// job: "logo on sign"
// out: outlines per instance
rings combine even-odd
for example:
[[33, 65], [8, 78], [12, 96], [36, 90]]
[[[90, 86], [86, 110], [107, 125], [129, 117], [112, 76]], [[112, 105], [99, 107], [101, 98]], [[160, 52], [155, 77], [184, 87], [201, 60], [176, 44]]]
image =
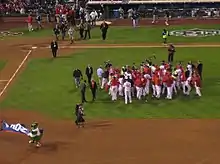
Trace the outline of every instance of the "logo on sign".
[[203, 37], [212, 36], [216, 36], [220, 35], [220, 30], [214, 29], [204, 29], [194, 28], [196, 29], [177, 30], [171, 31], [169, 32], [170, 36], [176, 36], [191, 37]]
[[30, 131], [29, 130], [21, 125], [22, 124], [12, 124], [11, 123], [10, 128], [17, 132], [20, 132], [26, 134]]

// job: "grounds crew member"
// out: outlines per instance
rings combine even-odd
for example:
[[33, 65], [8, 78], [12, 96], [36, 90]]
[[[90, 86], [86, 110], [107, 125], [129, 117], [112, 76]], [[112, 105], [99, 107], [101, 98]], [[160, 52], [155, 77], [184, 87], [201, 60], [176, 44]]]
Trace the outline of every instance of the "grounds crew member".
[[53, 57], [56, 58], [58, 49], [58, 45], [57, 41], [53, 40], [51, 43], [51, 48]]
[[167, 37], [169, 36], [169, 32], [165, 29], [163, 29], [162, 36], [164, 42], [162, 43], [167, 44]]
[[92, 101], [95, 101], [96, 97], [96, 93], [97, 89], [98, 89], [97, 84], [95, 80], [92, 80], [90, 84], [90, 88], [92, 93]]
[[76, 88], [80, 87], [80, 80], [83, 79], [82, 73], [81, 70], [77, 69], [76, 68], [73, 72], [73, 77], [75, 82]]
[[107, 31], [109, 26], [108, 25], [104, 20], [100, 27], [100, 29], [102, 33], [102, 39], [105, 40], [106, 40]]
[[85, 82], [82, 82], [80, 86], [81, 96], [81, 101], [82, 103], [87, 102], [86, 97], [85, 99], [86, 87], [87, 87], [86, 84], [86, 80], [83, 81]]

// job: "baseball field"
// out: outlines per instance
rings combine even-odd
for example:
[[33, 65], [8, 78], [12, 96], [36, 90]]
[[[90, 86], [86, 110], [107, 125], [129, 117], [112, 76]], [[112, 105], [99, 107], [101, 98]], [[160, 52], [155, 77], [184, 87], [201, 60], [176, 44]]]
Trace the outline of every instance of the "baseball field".
[[[13, 123], [19, 122], [28, 125], [35, 121], [39, 122], [40, 126], [46, 131], [42, 142], [42, 147], [38, 149], [28, 144], [28, 138], [22, 135], [0, 132], [0, 164], [7, 164], [61, 164], [77, 163], [82, 164], [191, 164], [218, 164], [220, 160], [219, 154], [220, 150], [220, 79], [219, 72], [220, 33], [218, 34], [220, 20], [172, 20], [169, 26], [163, 26], [162, 22], [157, 25], [152, 26], [149, 21], [144, 20], [140, 22], [141, 27], [133, 29], [129, 20], [118, 20], [114, 21], [108, 32], [108, 40], [102, 41], [100, 37], [100, 32], [98, 28], [92, 30], [92, 40], [78, 41], [71, 45], [66, 41], [59, 42], [59, 48], [58, 58], [53, 59], [48, 47], [53, 37], [51, 30], [46, 23], [44, 30], [28, 33], [23, 29], [26, 25], [16, 19], [15, 23], [11, 17], [0, 29], [9, 31], [13, 33], [14, 31], [23, 32], [23, 35], [13, 36], [0, 36], [0, 119]], [[75, 88], [72, 76], [73, 69], [79, 68], [84, 72], [87, 64], [91, 64], [95, 70], [107, 60], [111, 60], [114, 65], [119, 66], [141, 62], [153, 54], [156, 55], [155, 63], [167, 58], [167, 47], [162, 44], [161, 33], [165, 27], [172, 35], [168, 38], [168, 42], [173, 43], [176, 47], [175, 62], [182, 61], [186, 64], [190, 60], [194, 61], [201, 60], [204, 65], [202, 89], [203, 96], [199, 99], [194, 97], [192, 93], [190, 97], [178, 97], [171, 101], [165, 100], [151, 100], [147, 103], [143, 101], [135, 101], [129, 105], [125, 105], [123, 99], [113, 103], [106, 91], [97, 91], [97, 101], [93, 103], [86, 103], [84, 107], [87, 121], [85, 128], [78, 129], [74, 124], [74, 113], [75, 104], [80, 102], [80, 91]], [[88, 89], [86, 95], [90, 102], [91, 94]], [[181, 36], [187, 32], [190, 36]]]

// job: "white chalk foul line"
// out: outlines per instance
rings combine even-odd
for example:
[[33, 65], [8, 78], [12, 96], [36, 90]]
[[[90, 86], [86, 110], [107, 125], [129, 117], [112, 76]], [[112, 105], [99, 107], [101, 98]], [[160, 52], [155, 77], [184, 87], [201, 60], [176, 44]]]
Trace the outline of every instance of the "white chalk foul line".
[[33, 50], [29, 50], [29, 51], [26, 55], [25, 57], [19, 65], [18, 67], [8, 81], [0, 93], [0, 97], [3, 95], [10, 84], [16, 76], [19, 71], [24, 64], [28, 58], [32, 51]]

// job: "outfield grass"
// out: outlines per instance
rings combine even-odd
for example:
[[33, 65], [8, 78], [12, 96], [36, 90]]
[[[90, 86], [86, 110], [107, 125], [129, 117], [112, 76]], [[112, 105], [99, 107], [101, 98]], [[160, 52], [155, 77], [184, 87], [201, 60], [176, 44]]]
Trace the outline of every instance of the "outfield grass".
[[[55, 117], [66, 118], [72, 118], [75, 105], [80, 101], [80, 92], [74, 87], [72, 76], [72, 70], [75, 68], [79, 68], [84, 71], [87, 64], [90, 63], [95, 69], [106, 60], [110, 59], [115, 66], [120, 66], [123, 64], [131, 64], [134, 62], [138, 63], [144, 60], [145, 58], [153, 53], [156, 53], [157, 61], [160, 61], [167, 58], [167, 50], [164, 48], [125, 48], [123, 49], [93, 49], [83, 50], [69, 57], [57, 58], [56, 60], [46, 59], [39, 59], [30, 61], [30, 62], [25, 70], [18, 79], [18, 81], [10, 88], [6, 98], [0, 104], [2, 108], [33, 110], [39, 111]], [[144, 101], [135, 101], [130, 105], [125, 105], [123, 100], [112, 103], [107, 93], [103, 91], [98, 91], [97, 102], [93, 103], [89, 103], [85, 105], [85, 111], [88, 118], [220, 118], [220, 77], [218, 72], [219, 70], [219, 54], [220, 48], [177, 48], [176, 60], [181, 60], [186, 61], [191, 60], [196, 61], [199, 59], [204, 62], [204, 80], [202, 92], [204, 96], [200, 99], [197, 99], [192, 96], [190, 98], [182, 97], [181, 96], [172, 101], [162, 100], [152, 100], [148, 103], [144, 103]], [[91, 101], [91, 94], [90, 90], [87, 90], [87, 99]]]
[[[199, 28], [204, 29], [219, 29], [219, 25], [188, 25], [186, 26], [182, 26], [156, 27], [152, 26], [140, 27], [135, 29], [131, 27], [111, 27], [109, 28], [107, 40], [103, 42], [101, 39], [100, 31], [99, 28], [92, 29], [91, 34], [92, 38], [91, 40], [83, 41], [81, 42], [88, 44], [99, 43], [103, 44], [104, 43], [143, 43], [147, 42], [154, 43], [161, 43], [162, 41], [162, 32], [163, 28], [165, 28], [170, 31], [174, 30], [187, 29]], [[196, 42], [219, 42], [220, 38], [220, 36], [204, 37], [195, 37], [191, 38], [181, 37], [170, 36], [168, 39], [169, 42], [176, 43], [184, 43], [189, 42], [191, 43]], [[22, 31], [26, 34], [22, 37], [37, 37], [52, 36], [53, 34], [52, 29], [46, 29], [39, 31], [31, 32], [31, 33], [21, 29], [17, 31]], [[77, 31], [76, 38], [79, 38], [78, 33]]]

